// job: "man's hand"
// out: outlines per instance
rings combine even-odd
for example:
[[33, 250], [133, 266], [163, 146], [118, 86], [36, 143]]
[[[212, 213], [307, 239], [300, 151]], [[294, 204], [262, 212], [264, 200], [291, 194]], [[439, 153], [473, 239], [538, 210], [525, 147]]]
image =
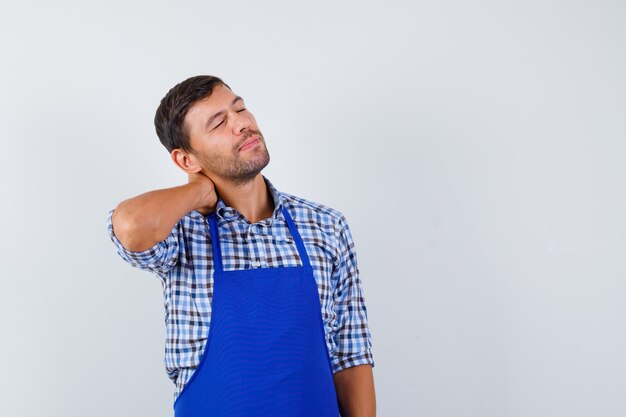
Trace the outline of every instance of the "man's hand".
[[188, 174], [188, 183], [196, 185], [200, 191], [199, 206], [194, 209], [205, 216], [215, 210], [218, 200], [213, 181], [208, 176], [201, 172]]

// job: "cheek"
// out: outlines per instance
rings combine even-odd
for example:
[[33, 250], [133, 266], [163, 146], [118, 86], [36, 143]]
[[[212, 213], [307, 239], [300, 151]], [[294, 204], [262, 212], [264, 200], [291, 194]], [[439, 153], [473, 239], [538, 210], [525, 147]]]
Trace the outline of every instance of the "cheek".
[[204, 148], [204, 160], [209, 166], [217, 160], [221, 160], [231, 158], [236, 151], [235, 142], [231, 143], [221, 143], [218, 145], [208, 146]]

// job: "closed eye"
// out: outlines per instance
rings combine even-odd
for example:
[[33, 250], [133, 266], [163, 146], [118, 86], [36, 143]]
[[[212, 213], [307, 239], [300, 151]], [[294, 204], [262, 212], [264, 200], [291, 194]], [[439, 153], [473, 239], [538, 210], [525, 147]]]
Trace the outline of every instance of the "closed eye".
[[[219, 127], [219, 126], [223, 124], [224, 120], [223, 120], [212, 129], [215, 129]], [[248, 109], [244, 108], [242, 109], [237, 111], [237, 113], [240, 113], [247, 110]]]

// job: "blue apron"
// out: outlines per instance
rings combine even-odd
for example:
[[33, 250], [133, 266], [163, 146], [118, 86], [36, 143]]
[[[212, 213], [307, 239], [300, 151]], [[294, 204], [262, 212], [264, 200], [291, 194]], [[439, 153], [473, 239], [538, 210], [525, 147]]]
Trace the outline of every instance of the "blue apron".
[[339, 417], [339, 412], [330, 359], [326, 344], [318, 289], [306, 249], [295, 225], [287, 210], [283, 207], [282, 212], [297, 246], [303, 266], [260, 268], [245, 270], [224, 271], [215, 211], [209, 214], [214, 264], [214, 281], [211, 320], [208, 338], [199, 364], [174, 403], [175, 417]]

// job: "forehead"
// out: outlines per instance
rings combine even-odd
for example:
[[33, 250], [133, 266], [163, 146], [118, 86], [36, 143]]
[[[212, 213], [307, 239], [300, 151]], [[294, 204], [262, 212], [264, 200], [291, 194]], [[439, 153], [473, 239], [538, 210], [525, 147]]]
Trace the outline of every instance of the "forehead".
[[217, 85], [213, 90], [210, 96], [206, 97], [195, 102], [188, 108], [187, 116], [192, 115], [210, 113], [205, 116], [209, 116], [220, 111], [225, 110], [236, 96], [228, 87], [221, 85]]

